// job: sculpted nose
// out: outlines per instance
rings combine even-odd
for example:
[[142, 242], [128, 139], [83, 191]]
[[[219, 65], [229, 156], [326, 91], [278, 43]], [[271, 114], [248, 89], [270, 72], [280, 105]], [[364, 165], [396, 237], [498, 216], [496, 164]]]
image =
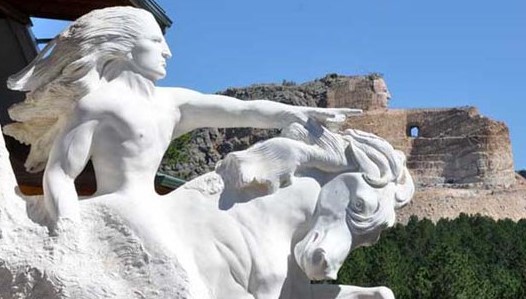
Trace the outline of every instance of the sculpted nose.
[[172, 56], [171, 52], [168, 50], [167, 51], [163, 51], [162, 54], [163, 58], [168, 59], [170, 59]]
[[167, 44], [165, 43], [164, 47], [162, 51], [162, 54], [163, 58], [168, 59], [170, 59], [172, 56], [172, 54]]

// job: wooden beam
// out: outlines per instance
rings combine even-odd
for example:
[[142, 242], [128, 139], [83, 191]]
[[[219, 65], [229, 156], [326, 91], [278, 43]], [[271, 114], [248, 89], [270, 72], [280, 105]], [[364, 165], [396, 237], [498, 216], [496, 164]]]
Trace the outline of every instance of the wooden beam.
[[30, 20], [29, 15], [26, 14], [20, 11], [8, 3], [4, 0], [0, 0], [0, 11], [8, 17], [18, 22], [26, 25], [31, 24]]

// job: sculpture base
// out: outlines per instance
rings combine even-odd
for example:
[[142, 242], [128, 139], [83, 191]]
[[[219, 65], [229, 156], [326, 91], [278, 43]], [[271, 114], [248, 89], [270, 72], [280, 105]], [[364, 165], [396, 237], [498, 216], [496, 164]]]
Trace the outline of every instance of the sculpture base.
[[[49, 236], [46, 229], [30, 221], [25, 214], [25, 204], [22, 198], [15, 196], [10, 198], [0, 197], [0, 220], [2, 231], [0, 244], [0, 298], [37, 298], [41, 299], [62, 298], [189, 298], [186, 273], [180, 266], [175, 257], [170, 256], [155, 246], [150, 246], [136, 236], [132, 229], [109, 207], [102, 204], [82, 204], [82, 224], [56, 237]], [[8, 209], [5, 204], [11, 203]]]

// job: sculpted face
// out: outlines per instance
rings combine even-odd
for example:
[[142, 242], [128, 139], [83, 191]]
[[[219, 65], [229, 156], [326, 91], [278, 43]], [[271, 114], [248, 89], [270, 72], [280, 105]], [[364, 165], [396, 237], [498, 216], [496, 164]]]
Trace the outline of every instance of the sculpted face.
[[166, 60], [171, 57], [171, 53], [163, 35], [159, 27], [155, 21], [151, 20], [149, 22], [145, 22], [146, 27], [142, 28], [142, 33], [131, 52], [132, 60], [137, 72], [139, 73], [149, 80], [156, 81], [165, 77], [166, 75]]
[[382, 102], [386, 108], [391, 97], [391, 95], [384, 80], [385, 79], [380, 78], [374, 80], [373, 85], [374, 92], [379, 96]]

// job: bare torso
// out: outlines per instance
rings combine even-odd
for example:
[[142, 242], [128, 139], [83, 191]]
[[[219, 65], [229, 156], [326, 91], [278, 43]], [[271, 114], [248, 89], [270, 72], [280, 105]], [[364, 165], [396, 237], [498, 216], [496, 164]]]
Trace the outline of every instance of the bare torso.
[[[97, 195], [112, 193], [119, 191], [128, 193], [145, 192], [154, 192], [153, 183], [155, 175], [162, 158], [170, 143], [174, 130], [180, 119], [180, 113], [175, 101], [167, 96], [163, 90], [156, 88], [152, 95], [146, 95], [127, 88], [116, 88], [110, 84], [96, 92], [104, 96], [99, 98], [94, 95], [80, 101], [77, 109], [83, 116], [97, 121], [91, 145], [91, 157], [95, 170], [97, 182]], [[113, 90], [119, 90], [118, 94], [112, 93]]]

